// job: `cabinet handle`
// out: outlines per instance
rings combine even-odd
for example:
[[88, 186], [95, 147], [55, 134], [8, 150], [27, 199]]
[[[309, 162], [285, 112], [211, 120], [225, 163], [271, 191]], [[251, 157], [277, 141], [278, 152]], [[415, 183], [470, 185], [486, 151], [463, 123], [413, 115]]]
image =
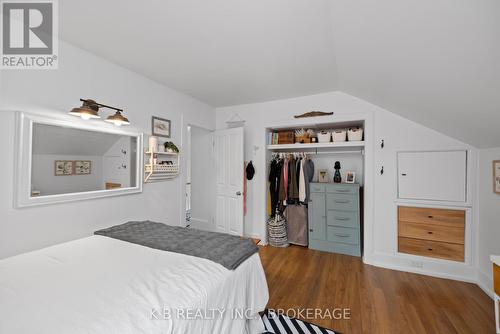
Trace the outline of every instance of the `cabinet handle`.
[[433, 232], [432, 231], [428, 231], [428, 234], [433, 234]]
[[340, 234], [336, 233], [335, 236], [342, 237], [343, 238], [351, 236], [348, 234]]
[[351, 191], [348, 189], [337, 189], [336, 192], [345, 193]]
[[313, 232], [313, 229], [308, 230], [311, 232]]
[[351, 219], [350, 218], [344, 217], [335, 217], [335, 220], [343, 221], [347, 221]]
[[340, 204], [346, 204], [351, 202], [348, 200], [336, 200], [333, 202]]
[[435, 218], [431, 215], [428, 215], [428, 218], [433, 219], [431, 218]]
[[433, 251], [433, 249], [432, 248], [428, 248], [428, 251]]

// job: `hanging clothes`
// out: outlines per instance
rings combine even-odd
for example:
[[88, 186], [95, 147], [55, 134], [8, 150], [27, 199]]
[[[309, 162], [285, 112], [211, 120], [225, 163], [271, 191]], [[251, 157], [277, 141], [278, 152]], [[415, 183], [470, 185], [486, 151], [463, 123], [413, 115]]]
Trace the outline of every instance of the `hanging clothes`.
[[280, 174], [278, 162], [277, 160], [272, 160], [270, 165], [269, 180], [269, 188], [271, 200], [271, 216], [274, 216], [277, 206], [278, 202], [279, 178], [279, 174]]
[[299, 195], [298, 185], [297, 178], [297, 167], [296, 169], [297, 162], [294, 157], [291, 157], [289, 163], [289, 180], [290, 178], [289, 187], [288, 200], [293, 200], [298, 199]]
[[309, 202], [310, 198], [310, 185], [309, 187], [310, 182], [312, 182], [314, 175], [314, 162], [310, 159], [306, 159], [306, 162], [305, 162], [303, 167], [305, 183], [306, 197], [304, 202], [307, 204]]
[[304, 169], [305, 159], [301, 159], [300, 163], [299, 174], [299, 202], [305, 203], [306, 199], [306, 186], [305, 182]]
[[308, 208], [304, 205], [288, 205], [285, 210], [284, 213], [287, 223], [287, 232], [288, 242], [291, 243], [303, 246], [308, 246]]

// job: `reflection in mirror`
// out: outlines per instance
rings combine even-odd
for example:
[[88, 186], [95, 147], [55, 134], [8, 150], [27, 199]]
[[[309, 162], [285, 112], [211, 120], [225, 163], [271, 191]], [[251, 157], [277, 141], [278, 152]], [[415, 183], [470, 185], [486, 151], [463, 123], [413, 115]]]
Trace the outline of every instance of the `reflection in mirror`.
[[32, 139], [31, 197], [40, 197], [54, 195], [137, 187], [137, 137], [58, 126], [34, 123]]

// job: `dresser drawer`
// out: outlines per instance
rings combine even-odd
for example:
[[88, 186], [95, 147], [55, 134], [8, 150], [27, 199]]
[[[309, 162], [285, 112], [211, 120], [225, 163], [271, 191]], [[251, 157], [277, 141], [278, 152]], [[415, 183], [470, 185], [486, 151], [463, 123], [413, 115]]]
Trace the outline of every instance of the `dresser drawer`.
[[398, 241], [399, 245], [398, 248], [399, 252], [422, 256], [438, 258], [463, 262], [464, 260], [464, 245], [441, 242], [408, 238], [403, 237], [399, 237]]
[[358, 197], [355, 195], [351, 195], [337, 194], [327, 193], [327, 209], [330, 210], [353, 211], [359, 211], [358, 204]]
[[359, 187], [357, 186], [337, 184], [327, 184], [326, 187], [326, 192], [330, 193], [343, 194], [349, 194], [354, 195], [358, 194]]
[[311, 183], [310, 186], [310, 192], [325, 192], [325, 186], [327, 185], [323, 184]]
[[341, 227], [337, 227], [327, 226], [327, 241], [337, 242], [354, 245], [359, 245], [359, 230], [357, 229], [345, 228]]
[[359, 228], [359, 220], [358, 213], [353, 211], [344, 211], [328, 210], [327, 217], [327, 225], [332, 226], [346, 227], [353, 228]]
[[399, 236], [403, 237], [436, 241], [460, 244], [464, 245], [464, 237], [465, 231], [463, 227], [457, 227], [444, 225], [438, 222], [434, 223], [419, 223], [403, 221], [399, 221]]
[[465, 228], [465, 210], [454, 210], [444, 209], [428, 208], [408, 207], [400, 206], [398, 209], [399, 221], [405, 221], [419, 223], [431, 223], [433, 224], [438, 223], [442, 225], [460, 227]]

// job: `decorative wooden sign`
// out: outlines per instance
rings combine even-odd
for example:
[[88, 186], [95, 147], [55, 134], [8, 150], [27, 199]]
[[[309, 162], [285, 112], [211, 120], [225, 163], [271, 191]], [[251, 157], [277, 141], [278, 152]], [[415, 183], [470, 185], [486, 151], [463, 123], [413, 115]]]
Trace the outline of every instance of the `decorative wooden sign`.
[[303, 114], [293, 116], [296, 118], [305, 118], [312, 117], [325, 116], [329, 116], [334, 114], [335, 113], [331, 112], [313, 111], [309, 112], [307, 112]]

